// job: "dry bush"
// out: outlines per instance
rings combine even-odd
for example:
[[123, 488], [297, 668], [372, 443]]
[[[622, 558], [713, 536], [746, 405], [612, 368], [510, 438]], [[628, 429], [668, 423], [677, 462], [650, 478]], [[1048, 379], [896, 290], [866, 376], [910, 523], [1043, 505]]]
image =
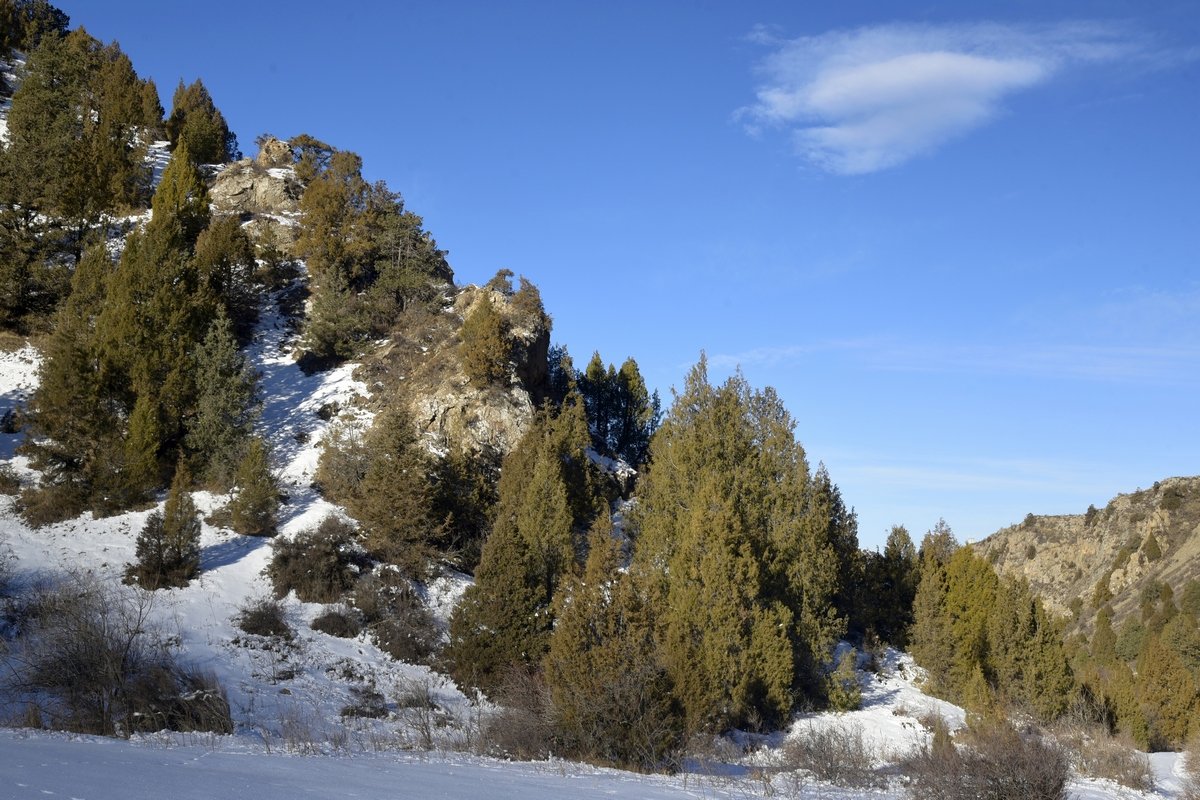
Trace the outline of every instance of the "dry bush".
[[1067, 751], [1073, 765], [1078, 772], [1091, 777], [1111, 780], [1123, 786], [1140, 791], [1151, 791], [1154, 785], [1153, 774], [1149, 760], [1145, 754], [1135, 749], [1130, 741], [1113, 737], [1101, 726], [1075, 726], [1055, 733], [1055, 738]]
[[552, 703], [549, 691], [540, 674], [530, 672], [524, 668], [513, 666], [505, 675], [495, 698], [500, 708], [484, 722], [481, 733], [481, 749], [486, 754], [526, 760], [545, 759], [551, 754], [553, 747]]
[[358, 686], [351, 689], [353, 701], [342, 708], [339, 714], [343, 717], [378, 719], [386, 717], [388, 713], [387, 703], [382, 693], [368, 686]]
[[902, 772], [908, 777], [910, 795], [921, 800], [1063, 800], [1070, 773], [1070, 763], [1063, 750], [1035, 734], [1023, 735], [1006, 721], [981, 723], [969, 731], [963, 744], [955, 746], [942, 726], [936, 728], [932, 743], [920, 748], [901, 764]]
[[0, 466], [0, 495], [17, 496], [21, 491], [21, 484], [19, 476], [10, 464], [4, 464]]
[[1200, 731], [1192, 736], [1187, 750], [1183, 757], [1183, 771], [1182, 800], [1200, 800]]
[[269, 598], [260, 598], [249, 602], [240, 609], [235, 621], [238, 627], [246, 633], [253, 635], [278, 638], [288, 642], [294, 638], [294, 632], [287, 621], [282, 603], [277, 600]]
[[126, 736], [138, 731], [174, 730], [232, 732], [228, 701], [213, 678], [181, 668], [166, 637], [151, 622], [153, 594], [134, 589], [106, 586], [89, 577], [71, 576], [62, 582], [35, 587], [22, 601], [18, 636], [5, 656], [9, 700], [26, 708], [26, 723], [85, 733]]
[[21, 492], [18, 507], [23, 520], [31, 527], [38, 528], [78, 516], [88, 507], [88, 497], [79, 487], [68, 485], [46, 485], [27, 487]]
[[876, 769], [877, 754], [866, 738], [861, 724], [852, 723], [827, 726], [808, 725], [800, 728], [796, 734], [785, 742], [781, 749], [781, 769], [791, 772], [802, 771], [817, 779], [848, 788], [864, 788], [882, 786], [884, 781]]
[[267, 570], [276, 598], [282, 598], [292, 591], [304, 602], [334, 602], [354, 586], [365, 560], [364, 554], [357, 544], [358, 533], [353, 525], [334, 515], [329, 515], [316, 528], [303, 531], [290, 540], [278, 538], [272, 544], [273, 554]]
[[358, 582], [352, 601], [362, 614], [367, 629], [376, 644], [396, 660], [408, 663], [428, 664], [440, 644], [440, 635], [432, 616], [425, 607], [408, 580], [394, 570], [385, 568], [366, 576]]
[[361, 633], [362, 627], [357, 615], [350, 609], [343, 607], [335, 607], [314, 618], [311, 624], [312, 629], [329, 635], [341, 638], [355, 638]]

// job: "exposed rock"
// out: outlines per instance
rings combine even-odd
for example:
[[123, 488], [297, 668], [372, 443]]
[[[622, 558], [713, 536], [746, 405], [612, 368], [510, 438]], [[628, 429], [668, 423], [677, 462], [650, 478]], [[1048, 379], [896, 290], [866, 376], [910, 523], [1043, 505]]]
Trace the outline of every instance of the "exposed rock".
[[261, 142], [259, 152], [255, 160], [259, 166], [265, 168], [290, 167], [293, 163], [293, 152], [289, 144], [269, 135]]
[[249, 159], [244, 159], [228, 166], [219, 172], [209, 189], [210, 199], [215, 209], [220, 212], [248, 215], [283, 215], [297, 213], [303, 188], [290, 166], [267, 169]]
[[[514, 448], [530, 427], [535, 411], [545, 394], [548, 373], [549, 319], [543, 314], [524, 319], [508, 294], [470, 285], [458, 292], [450, 308], [422, 319], [412, 319], [394, 335], [389, 344], [364, 361], [360, 378], [367, 382], [381, 402], [393, 402], [397, 395], [406, 403], [432, 450], [484, 452], [502, 457]], [[486, 294], [508, 322], [512, 347], [508, 380], [498, 385], [480, 387], [471, 383], [463, 370], [458, 351], [461, 324]]]
[[1084, 515], [1028, 516], [1024, 522], [1004, 529], [972, 546], [1002, 573], [1026, 579], [1048, 607], [1063, 616], [1072, 616], [1072, 603], [1079, 611], [1078, 625], [1086, 628], [1096, 611], [1093, 600], [1097, 584], [1107, 586], [1113, 597], [1110, 602], [1116, 623], [1138, 611], [1140, 590], [1152, 580], [1169, 584], [1178, 596], [1185, 582], [1200, 577], [1200, 477], [1166, 479], [1143, 491], [1115, 496], [1103, 509], [1090, 508]]

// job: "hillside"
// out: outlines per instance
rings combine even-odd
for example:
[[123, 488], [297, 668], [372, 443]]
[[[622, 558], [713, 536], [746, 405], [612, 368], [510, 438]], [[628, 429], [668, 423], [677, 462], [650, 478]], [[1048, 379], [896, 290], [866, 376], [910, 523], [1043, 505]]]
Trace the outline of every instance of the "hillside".
[[1167, 584], [1178, 600], [1191, 583], [1200, 579], [1200, 477], [1177, 477], [1158, 481], [1151, 488], [1117, 496], [1100, 509], [1093, 507], [1078, 515], [1042, 516], [1031, 514], [1022, 522], [999, 531], [973, 546], [1002, 573], [1026, 579], [1048, 606], [1062, 616], [1076, 617], [1084, 624], [1095, 615], [1097, 600], [1109, 594], [1115, 624], [1138, 610], [1142, 590], [1150, 585]]

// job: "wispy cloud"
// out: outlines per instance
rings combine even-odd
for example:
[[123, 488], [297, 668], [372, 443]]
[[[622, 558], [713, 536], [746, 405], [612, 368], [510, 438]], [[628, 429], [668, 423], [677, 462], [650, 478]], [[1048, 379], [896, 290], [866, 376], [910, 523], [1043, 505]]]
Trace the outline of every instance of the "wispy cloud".
[[748, 37], [750, 41], [772, 48], [760, 65], [762, 77], [755, 102], [736, 113], [752, 134], [771, 126], [789, 130], [799, 154], [818, 167], [837, 174], [864, 174], [896, 166], [982, 125], [1001, 113], [1004, 98], [1043, 83], [1070, 66], [1132, 58], [1146, 49], [1143, 41], [1113, 26], [1090, 23], [1066, 23], [1050, 26], [1015, 26], [986, 23], [967, 25], [886, 25], [792, 39], [779, 39], [771, 29], [759, 26]]

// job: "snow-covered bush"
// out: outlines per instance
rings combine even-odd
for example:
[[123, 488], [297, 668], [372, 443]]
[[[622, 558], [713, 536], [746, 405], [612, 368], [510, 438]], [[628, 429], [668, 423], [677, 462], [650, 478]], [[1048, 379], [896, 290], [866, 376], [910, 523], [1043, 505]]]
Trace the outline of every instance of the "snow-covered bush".
[[237, 626], [244, 632], [252, 635], [277, 638], [286, 641], [291, 641], [294, 637], [294, 632], [287, 620], [282, 603], [270, 598], [260, 598], [250, 602], [240, 609], [236, 621]]
[[855, 723], [831, 725], [802, 725], [781, 747], [782, 769], [791, 772], [801, 771], [820, 780], [851, 788], [864, 788], [882, 785], [881, 775], [876, 771], [877, 754], [866, 737], [862, 725]]

